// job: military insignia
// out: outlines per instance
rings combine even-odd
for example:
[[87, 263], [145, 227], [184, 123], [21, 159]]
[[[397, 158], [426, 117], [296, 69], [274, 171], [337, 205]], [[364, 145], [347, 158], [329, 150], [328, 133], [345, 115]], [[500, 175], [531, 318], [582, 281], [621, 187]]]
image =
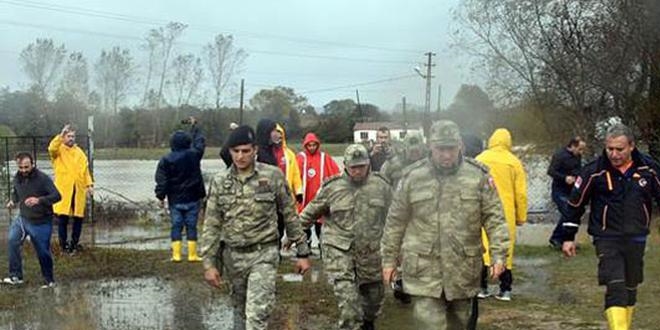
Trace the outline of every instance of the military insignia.
[[647, 184], [648, 183], [646, 179], [645, 178], [641, 178], [638, 182], [640, 186], [641, 187], [645, 187]]
[[314, 178], [316, 175], [316, 170], [314, 168], [310, 168], [307, 172], [308, 177], [310, 178]]
[[574, 187], [578, 189], [580, 188], [582, 182], [582, 178], [578, 176], [574, 184]]
[[225, 180], [223, 183], [223, 188], [226, 190], [228, 190], [232, 188], [233, 184], [234, 183], [230, 180]]

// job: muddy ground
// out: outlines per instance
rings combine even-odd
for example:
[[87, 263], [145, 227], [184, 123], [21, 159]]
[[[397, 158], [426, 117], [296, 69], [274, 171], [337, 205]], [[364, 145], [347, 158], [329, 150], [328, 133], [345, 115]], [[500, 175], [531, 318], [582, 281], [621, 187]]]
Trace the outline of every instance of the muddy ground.
[[[38, 265], [31, 247], [26, 242], [25, 257], [25, 284], [19, 287], [0, 286], [0, 329], [187, 329], [230, 329], [231, 313], [226, 291], [210, 289], [203, 281], [201, 265], [184, 262], [176, 264], [169, 262], [168, 250], [147, 250], [101, 247], [89, 247], [81, 253], [71, 256], [55, 251], [57, 287], [51, 290], [40, 289], [41, 282]], [[517, 251], [513, 301], [508, 303], [497, 301], [492, 298], [480, 301], [479, 329], [605, 329], [602, 308], [603, 289], [596, 285], [596, 260], [593, 249], [588, 242], [583, 242], [577, 258], [568, 260], [546, 247], [520, 246]], [[278, 281], [278, 302], [271, 319], [271, 329], [332, 329], [337, 313], [332, 291], [321, 270], [321, 262], [317, 258], [314, 271], [304, 277], [303, 282], [285, 282], [281, 277]], [[648, 244], [646, 260], [646, 281], [640, 289], [634, 324], [635, 329], [660, 329], [660, 285], [657, 281], [660, 276], [660, 238], [655, 232]], [[411, 307], [399, 305], [389, 294], [378, 324], [378, 329], [413, 330]], [[5, 274], [7, 262], [6, 248], [0, 251], [0, 274]], [[292, 270], [292, 262], [286, 258], [279, 270], [282, 275]], [[496, 285], [492, 283], [491, 290], [496, 291]]]

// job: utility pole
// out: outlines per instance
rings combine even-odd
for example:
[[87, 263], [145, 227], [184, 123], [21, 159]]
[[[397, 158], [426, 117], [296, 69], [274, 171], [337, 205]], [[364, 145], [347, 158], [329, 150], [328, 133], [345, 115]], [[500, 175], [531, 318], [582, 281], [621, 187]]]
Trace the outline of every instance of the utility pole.
[[244, 95], [244, 79], [241, 79], [240, 92], [240, 97], [239, 116], [239, 125], [243, 125], [243, 121]]
[[360, 102], [359, 93], [358, 89], [356, 89], [356, 96], [358, 112], [360, 120], [363, 122], [365, 121]]
[[442, 89], [442, 85], [440, 84], [438, 84], [438, 89], [437, 106], [437, 112], [441, 112], [441, 101]]
[[431, 79], [433, 78], [431, 74], [431, 70], [434, 65], [432, 62], [432, 57], [436, 55], [436, 54], [432, 52], [428, 52], [425, 54], [427, 57], [427, 63], [425, 64], [426, 68], [426, 74], [424, 78], [426, 79], [426, 87], [425, 108], [424, 133], [426, 138], [429, 139], [430, 126], [431, 122], [430, 113], [431, 91]]
[[402, 111], [403, 117], [404, 131], [407, 136], [408, 121], [407, 119], [406, 104], [406, 98], [404, 95], [402, 98]]

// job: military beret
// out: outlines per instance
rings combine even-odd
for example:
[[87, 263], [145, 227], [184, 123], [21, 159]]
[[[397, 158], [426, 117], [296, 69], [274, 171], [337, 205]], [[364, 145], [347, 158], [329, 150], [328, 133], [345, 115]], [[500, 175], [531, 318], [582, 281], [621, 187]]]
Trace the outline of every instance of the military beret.
[[232, 148], [240, 145], [251, 144], [251, 145], [256, 143], [254, 130], [250, 126], [246, 125], [242, 125], [233, 130], [229, 136], [226, 142], [226, 148]]

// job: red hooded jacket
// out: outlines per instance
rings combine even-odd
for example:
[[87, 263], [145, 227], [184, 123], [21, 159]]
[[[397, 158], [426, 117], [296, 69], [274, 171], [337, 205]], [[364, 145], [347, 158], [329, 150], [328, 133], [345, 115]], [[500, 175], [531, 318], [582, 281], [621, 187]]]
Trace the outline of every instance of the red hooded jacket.
[[[304, 193], [303, 202], [297, 206], [300, 213], [304, 207], [315, 197], [323, 182], [327, 178], [340, 174], [340, 170], [338, 166], [331, 156], [322, 151], [320, 141], [314, 133], [308, 133], [305, 137], [303, 143], [303, 151], [297, 154], [297, 160], [300, 170]], [[312, 142], [316, 142], [319, 146], [315, 153], [311, 154], [308, 150], [307, 145]]]

